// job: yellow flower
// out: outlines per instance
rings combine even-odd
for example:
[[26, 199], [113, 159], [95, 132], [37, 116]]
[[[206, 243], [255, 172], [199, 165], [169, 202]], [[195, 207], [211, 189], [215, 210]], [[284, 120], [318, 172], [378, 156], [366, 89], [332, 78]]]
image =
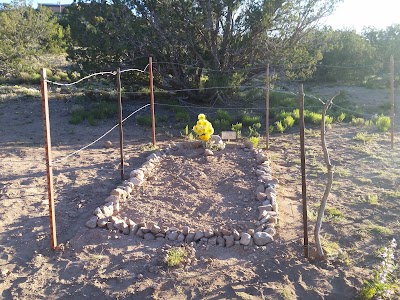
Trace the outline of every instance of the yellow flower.
[[199, 114], [198, 117], [199, 120], [205, 120], [206, 118], [207, 117], [203, 114]]

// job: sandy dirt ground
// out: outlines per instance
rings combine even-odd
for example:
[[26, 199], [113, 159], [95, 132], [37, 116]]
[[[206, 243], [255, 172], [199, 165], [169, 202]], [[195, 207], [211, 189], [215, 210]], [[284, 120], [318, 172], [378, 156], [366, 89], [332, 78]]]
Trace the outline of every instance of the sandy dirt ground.
[[[112, 233], [103, 229], [89, 229], [84, 226], [94, 210], [120, 182], [119, 147], [105, 148], [102, 141], [77, 154], [54, 165], [54, 176], [58, 243], [62, 246], [56, 251], [50, 250], [48, 206], [46, 183], [43, 124], [40, 98], [14, 97], [0, 101], [0, 299], [245, 299], [353, 299], [361, 285], [366, 273], [364, 269], [354, 265], [350, 267], [338, 261], [328, 260], [320, 262], [303, 259], [300, 173], [298, 165], [288, 164], [284, 157], [288, 155], [283, 143], [295, 143], [294, 137], [276, 137], [270, 151], [273, 171], [280, 182], [277, 190], [280, 209], [278, 236], [274, 242], [264, 247], [253, 247], [246, 251], [238, 245], [228, 249], [216, 246], [196, 248], [196, 263], [182, 268], [168, 268], [163, 261], [162, 249], [166, 241], [145, 241], [141, 238]], [[154, 174], [152, 186], [146, 184], [136, 196], [142, 201], [127, 206], [123, 213], [127, 215], [144, 214], [158, 221], [192, 225], [222, 224], [226, 222], [247, 223], [255, 211], [246, 211], [254, 200], [256, 177], [251, 173], [252, 165], [250, 155], [240, 150], [228, 150], [219, 152], [210, 162], [201, 157], [171, 156], [163, 165], [159, 173]], [[50, 101], [51, 127], [54, 160], [61, 158], [91, 142], [115, 124], [114, 120], [103, 120], [91, 127], [86, 121], [79, 125], [69, 125], [70, 111], [75, 102], [55, 99]], [[149, 153], [150, 132], [129, 119], [124, 126], [127, 172], [143, 163]], [[160, 130], [157, 136], [160, 148], [180, 139]], [[118, 145], [118, 133], [115, 129], [105, 138]]]

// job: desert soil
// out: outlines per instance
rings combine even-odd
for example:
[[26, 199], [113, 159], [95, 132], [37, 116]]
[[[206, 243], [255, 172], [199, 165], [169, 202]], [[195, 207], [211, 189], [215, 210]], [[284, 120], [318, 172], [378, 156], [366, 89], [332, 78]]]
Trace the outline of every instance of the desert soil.
[[[339, 245], [324, 262], [304, 259], [298, 134], [294, 131], [282, 135], [272, 134], [270, 151], [273, 173], [280, 182], [277, 189], [280, 212], [278, 235], [275, 241], [265, 247], [254, 247], [246, 251], [240, 245], [228, 249], [215, 246], [196, 248], [197, 263], [181, 268], [168, 268], [163, 261], [161, 250], [165, 245], [166, 241], [150, 241], [114, 233], [101, 229], [89, 229], [84, 226], [94, 210], [120, 182], [119, 147], [104, 148], [104, 139], [76, 155], [53, 165], [56, 203], [57, 236], [60, 250], [50, 251], [49, 223], [42, 114], [40, 97], [20, 97], [14, 95], [0, 100], [0, 298], [5, 299], [310, 299], [354, 299], [365, 278], [371, 277], [371, 271], [379, 262], [374, 252], [394, 236], [399, 241], [398, 200], [395, 196], [398, 191], [400, 158], [395, 151], [391, 153], [387, 135], [379, 134], [368, 128], [353, 128], [346, 124], [335, 124], [328, 132], [328, 142], [337, 171], [329, 205], [338, 209], [343, 215], [327, 219], [323, 226], [323, 235], [327, 245]], [[188, 157], [183, 154], [169, 157], [152, 179], [136, 192], [137, 201], [128, 202], [120, 214], [137, 217], [145, 216], [159, 222], [207, 226], [232, 222], [246, 227], [255, 212], [254, 194], [256, 179], [251, 171], [254, 166], [249, 154], [237, 149], [228, 149], [218, 153], [210, 161], [201, 156]], [[52, 148], [54, 159], [62, 158], [96, 139], [116, 123], [112, 120], [103, 120], [91, 127], [86, 121], [78, 125], [69, 125], [70, 112], [76, 101], [70, 98], [53, 98], [50, 102]], [[325, 178], [317, 127], [307, 130], [307, 171], [311, 244], [316, 205], [322, 196]], [[150, 152], [151, 135], [148, 129], [138, 126], [132, 117], [125, 124], [124, 131], [127, 172], [143, 163]], [[181, 141], [181, 137], [169, 128], [159, 128], [157, 136], [159, 148]], [[352, 139], [360, 131], [372, 131], [375, 140], [366, 145]], [[378, 193], [379, 205], [368, 205], [364, 199], [371, 193]], [[105, 138], [118, 145], [118, 133], [115, 129]], [[377, 235], [371, 224], [386, 227], [390, 230]], [[125, 109], [128, 113], [144, 104], [131, 102]], [[371, 104], [382, 91], [368, 93]]]

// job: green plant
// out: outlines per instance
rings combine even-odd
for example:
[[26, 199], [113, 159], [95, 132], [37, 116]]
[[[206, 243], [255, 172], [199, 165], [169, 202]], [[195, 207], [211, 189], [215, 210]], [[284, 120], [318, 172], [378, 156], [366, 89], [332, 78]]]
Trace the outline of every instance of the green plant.
[[259, 137], [251, 136], [249, 139], [249, 140], [253, 145], [254, 149], [255, 148], [258, 146], [259, 142]]
[[275, 121], [275, 125], [278, 132], [283, 133], [286, 129], [286, 128], [282, 123], [281, 121], [277, 121], [276, 123]]
[[369, 135], [365, 132], [358, 132], [352, 139], [357, 141], [361, 141], [365, 144], [370, 142], [372, 141], [374, 137]]
[[376, 121], [376, 125], [379, 131], [384, 132], [388, 131], [391, 125], [391, 122], [390, 117], [382, 115], [381, 116], [380, 115]]
[[250, 126], [256, 123], [260, 123], [261, 117], [259, 116], [250, 116], [246, 114], [245, 113], [242, 117], [242, 124], [246, 126]]
[[283, 124], [287, 130], [288, 127], [289, 128], [293, 127], [293, 126], [295, 122], [294, 118], [290, 115], [286, 116], [283, 120]]
[[378, 195], [376, 194], [368, 193], [366, 200], [367, 203], [371, 205], [379, 205], [378, 199]]
[[306, 123], [316, 124], [320, 124], [322, 120], [322, 115], [323, 114], [314, 112], [306, 110], [304, 112], [304, 119]]
[[95, 126], [97, 123], [94, 116], [91, 114], [89, 115], [88, 115], [87, 119], [89, 123], [91, 126]]
[[227, 111], [220, 109], [219, 108], [216, 112], [216, 116], [217, 116], [216, 118], [220, 120], [227, 120], [230, 124], [231, 120], [231, 117]]
[[188, 129], [190, 128], [189, 127], [187, 124], [184, 130], [184, 137], [190, 140], [191, 141], [195, 140], [195, 138], [192, 131]]
[[241, 135], [242, 123], [235, 123], [237, 124], [232, 124], [232, 128], [231, 126], [232, 131], [235, 131], [238, 139], [239, 137], [240, 139]]
[[152, 121], [150, 116], [146, 115], [141, 115], [136, 117], [136, 122], [141, 126], [151, 127], [152, 125]]
[[380, 256], [383, 260], [376, 270], [373, 271], [373, 279], [364, 281], [364, 284], [361, 290], [359, 295], [361, 299], [365, 300], [372, 299], [391, 299], [396, 293], [400, 291], [400, 287], [395, 271], [398, 267], [394, 256], [397, 245], [396, 241], [394, 237], [387, 247], [384, 247], [380, 252]]
[[339, 122], [343, 122], [346, 117], [346, 114], [343, 112], [341, 112], [337, 117], [337, 121]]
[[249, 137], [259, 137], [260, 135], [258, 131], [261, 127], [261, 123], [255, 123], [251, 126], [249, 126]]
[[353, 117], [350, 124], [353, 126], [363, 126], [365, 124], [365, 120], [363, 118], [359, 118]]
[[190, 116], [188, 112], [183, 110], [178, 110], [175, 115], [175, 118], [177, 122], [181, 122], [186, 123], [190, 122]]
[[69, 121], [70, 124], [76, 125], [81, 123], [86, 119], [87, 115], [86, 111], [83, 109], [79, 109], [74, 111], [73, 110], [71, 117]]
[[187, 255], [187, 253], [185, 249], [181, 247], [174, 247], [168, 250], [164, 260], [168, 267], [176, 267], [183, 263]]

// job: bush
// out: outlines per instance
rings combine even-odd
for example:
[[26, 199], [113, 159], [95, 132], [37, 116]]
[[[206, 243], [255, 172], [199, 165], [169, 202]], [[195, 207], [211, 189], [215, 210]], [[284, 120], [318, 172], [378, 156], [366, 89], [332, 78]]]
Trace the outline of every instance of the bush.
[[341, 112], [337, 117], [337, 121], [339, 122], [343, 122], [346, 116], [347, 115], [343, 112]]
[[278, 132], [283, 133], [286, 129], [286, 128], [282, 123], [281, 121], [277, 121], [276, 123], [275, 121], [276, 128]]
[[231, 122], [231, 117], [227, 111], [220, 109], [219, 108], [216, 112], [217, 119], [222, 120], [226, 120], [230, 122]]
[[246, 126], [251, 126], [256, 123], [260, 123], [261, 117], [259, 116], [250, 116], [246, 114], [245, 113], [242, 117], [242, 124]]
[[387, 132], [391, 126], [391, 122], [390, 117], [382, 115], [380, 116], [379, 116], [376, 122], [376, 125], [379, 131], [383, 132]]
[[175, 115], [175, 118], [177, 122], [188, 123], [190, 122], [190, 117], [188, 112], [183, 110], [178, 110]]
[[305, 110], [304, 113], [304, 118], [306, 123], [316, 124], [320, 124], [322, 120], [322, 114], [314, 112], [311, 112], [307, 110]]
[[237, 124], [232, 124], [231, 129], [231, 130], [236, 132], [237, 138], [240, 138], [241, 136], [242, 123], [235, 123]]
[[289, 128], [293, 127], [293, 126], [295, 122], [294, 118], [290, 115], [289, 115], [285, 117], [283, 121], [284, 122], [282, 122], [286, 129]]
[[261, 123], [255, 123], [251, 126], [249, 126], [249, 137], [258, 137], [261, 135], [258, 132], [258, 131], [261, 127]]
[[256, 148], [258, 146], [259, 142], [259, 137], [258, 137], [253, 136], [249, 138], [249, 141], [252, 143], [254, 148]]
[[136, 122], [141, 126], [151, 127], [152, 125], [151, 117], [147, 115], [140, 115], [142, 116], [137, 116], [136, 118]]
[[85, 120], [87, 116], [87, 115], [86, 111], [82, 109], [79, 109], [72, 112], [71, 120], [70, 118], [69, 123], [75, 125], [79, 124]]
[[55, 75], [55, 76], [59, 76], [62, 81], [70, 81], [68, 74], [66, 72], [58, 71]]
[[351, 125], [356, 126], [363, 126], [365, 124], [365, 120], [362, 118], [357, 118], [353, 117], [351, 121]]

